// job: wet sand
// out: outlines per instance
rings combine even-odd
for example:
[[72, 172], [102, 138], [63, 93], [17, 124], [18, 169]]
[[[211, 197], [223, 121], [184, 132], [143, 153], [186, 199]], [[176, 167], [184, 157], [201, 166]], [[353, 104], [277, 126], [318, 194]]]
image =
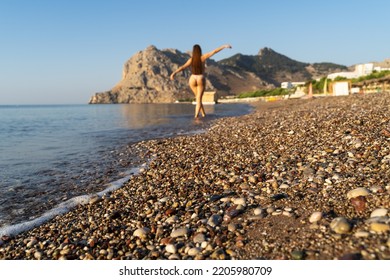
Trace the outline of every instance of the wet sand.
[[205, 133], [142, 142], [134, 145], [144, 160], [151, 163], [138, 174], [133, 177], [120, 189], [102, 197], [98, 197], [66, 214], [59, 216], [39, 227], [14, 237], [3, 236], [0, 247], [0, 258], [5, 259], [390, 259], [390, 220], [388, 211], [390, 207], [390, 93], [376, 94], [280, 101], [267, 103], [256, 103], [254, 112], [248, 115], [217, 120]]

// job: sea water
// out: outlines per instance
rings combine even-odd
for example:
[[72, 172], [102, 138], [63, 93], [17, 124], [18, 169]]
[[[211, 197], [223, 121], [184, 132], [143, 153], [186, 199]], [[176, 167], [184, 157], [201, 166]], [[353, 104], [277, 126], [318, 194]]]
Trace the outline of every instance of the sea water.
[[0, 235], [16, 233], [38, 225], [56, 215], [64, 213], [76, 205], [87, 201], [90, 196], [97, 193], [101, 195], [106, 191], [118, 188], [137, 171], [140, 163], [136, 159], [136, 151], [129, 150], [129, 144], [141, 141], [192, 133], [200, 133], [217, 118], [247, 114], [250, 110], [250, 106], [245, 104], [221, 104], [205, 106], [207, 117], [198, 121], [193, 120], [194, 106], [190, 104], [115, 104], [110, 105], [50, 105], [0, 106]]

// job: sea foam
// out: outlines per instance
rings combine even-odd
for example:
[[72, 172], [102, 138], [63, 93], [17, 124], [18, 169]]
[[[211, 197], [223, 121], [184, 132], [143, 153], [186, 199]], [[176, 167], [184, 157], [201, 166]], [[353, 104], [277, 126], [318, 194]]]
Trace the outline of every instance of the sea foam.
[[[92, 198], [97, 196], [101, 197], [122, 187], [133, 176], [139, 174], [141, 169], [145, 168], [146, 163], [141, 166], [133, 168], [126, 172], [126, 176], [120, 179], [110, 183], [106, 185], [108, 186], [104, 190], [95, 194], [91, 194], [74, 197], [68, 200], [61, 203], [56, 207], [46, 212], [41, 216], [30, 221], [20, 223], [13, 225], [5, 226], [0, 228], [0, 237], [6, 236], [11, 237], [30, 230], [43, 224], [57, 216], [62, 215], [70, 211], [75, 207], [79, 205], [83, 205], [88, 204], [91, 199]], [[4, 243], [0, 240], [0, 245]]]

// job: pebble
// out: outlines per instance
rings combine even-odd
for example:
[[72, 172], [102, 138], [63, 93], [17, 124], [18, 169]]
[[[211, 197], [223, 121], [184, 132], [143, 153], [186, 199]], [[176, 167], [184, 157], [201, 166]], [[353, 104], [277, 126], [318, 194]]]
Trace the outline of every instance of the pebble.
[[282, 215], [288, 217], [293, 217], [293, 213], [292, 213], [288, 211], [282, 211]]
[[272, 206], [271, 206], [267, 208], [266, 211], [268, 214], [271, 214], [276, 211], [276, 208]]
[[255, 216], [260, 215], [265, 211], [262, 209], [262, 208], [258, 207], [254, 209], [254, 215], [257, 215]]
[[305, 255], [304, 251], [299, 250], [295, 250], [291, 252], [291, 255], [292, 259], [297, 260], [303, 260]]
[[221, 216], [217, 214], [213, 214], [208, 220], [207, 223], [209, 226], [214, 227], [218, 226], [222, 222], [222, 218]]
[[237, 229], [237, 225], [234, 223], [229, 223], [228, 226], [228, 231], [233, 232], [235, 232]]
[[390, 225], [381, 223], [373, 222], [370, 226], [370, 230], [373, 231], [377, 233], [384, 233], [390, 231]]
[[245, 198], [239, 197], [241, 198], [234, 198], [233, 197], [232, 202], [237, 205], [241, 205], [245, 206], [246, 205], [246, 201]]
[[198, 255], [201, 251], [201, 249], [197, 247], [193, 248], [192, 248], [188, 250], [187, 254], [190, 256], [194, 256]]
[[341, 234], [345, 234], [350, 232], [351, 230], [351, 226], [349, 222], [343, 217], [338, 217], [334, 219], [333, 219], [330, 224], [330, 228], [336, 233]]
[[376, 209], [372, 212], [370, 216], [371, 218], [376, 217], [382, 217], [387, 216], [388, 212], [388, 210], [384, 208], [379, 208], [377, 209]]
[[41, 259], [43, 255], [42, 252], [38, 251], [37, 250], [34, 254], [34, 258], [38, 260], [42, 260]]
[[189, 234], [189, 229], [185, 227], [183, 227], [172, 231], [171, 236], [173, 238], [184, 236], [185, 236]]
[[171, 224], [175, 224], [179, 219], [176, 215], [173, 215], [166, 219], [166, 223]]
[[201, 243], [205, 241], [206, 239], [205, 235], [202, 233], [196, 233], [193, 238], [193, 241], [196, 243]]
[[172, 254], [167, 258], [170, 260], [180, 260], [180, 256], [177, 254]]
[[27, 248], [31, 248], [32, 247], [38, 243], [38, 240], [35, 238], [32, 239], [28, 242], [26, 246]]
[[363, 212], [366, 208], [367, 207], [366, 198], [363, 196], [358, 196], [350, 199], [350, 202], [353, 206], [355, 210], [355, 211], [359, 212]]
[[314, 212], [313, 212], [309, 218], [309, 222], [311, 223], [315, 223], [320, 221], [322, 219], [323, 215], [323, 213], [318, 211]]
[[359, 187], [361, 188], [356, 188], [352, 190], [347, 193], [347, 198], [350, 199], [355, 198], [361, 196], [368, 196], [370, 194], [369, 190], [363, 187]]
[[144, 228], [140, 228], [134, 231], [133, 236], [138, 237], [144, 239], [145, 239], [150, 231], [150, 229], [146, 227], [142, 227]]
[[369, 237], [370, 233], [366, 231], [360, 230], [358, 230], [354, 235], [359, 238], [364, 238]]
[[172, 244], [168, 244], [165, 246], [165, 250], [169, 253], [171, 254], [175, 254], [177, 253], [177, 249], [176, 245]]
[[280, 185], [279, 188], [282, 189], [288, 189], [289, 187], [289, 185], [284, 183]]

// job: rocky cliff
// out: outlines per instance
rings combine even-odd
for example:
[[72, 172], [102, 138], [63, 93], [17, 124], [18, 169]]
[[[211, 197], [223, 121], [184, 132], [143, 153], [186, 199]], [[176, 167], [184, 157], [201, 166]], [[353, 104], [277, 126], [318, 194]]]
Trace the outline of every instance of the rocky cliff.
[[[173, 49], [158, 50], [154, 45], [147, 48], [135, 54], [124, 65], [121, 81], [109, 91], [98, 93], [92, 96], [89, 103], [93, 104], [100, 103], [170, 103], [180, 100], [186, 100], [194, 97], [188, 86], [189, 70], [186, 70], [176, 75], [174, 82], [169, 79], [171, 73], [187, 61], [190, 55]], [[207, 73], [206, 90], [216, 90], [219, 97], [265, 88], [279, 87], [282, 81], [305, 81], [315, 76], [326, 75], [331, 72], [346, 68], [345, 66], [330, 64], [307, 64], [290, 59], [268, 48], [264, 48], [255, 56], [238, 54], [228, 59], [216, 62], [210, 58], [207, 62]]]

